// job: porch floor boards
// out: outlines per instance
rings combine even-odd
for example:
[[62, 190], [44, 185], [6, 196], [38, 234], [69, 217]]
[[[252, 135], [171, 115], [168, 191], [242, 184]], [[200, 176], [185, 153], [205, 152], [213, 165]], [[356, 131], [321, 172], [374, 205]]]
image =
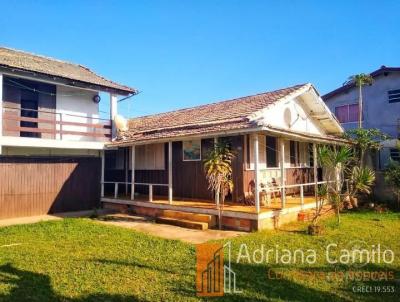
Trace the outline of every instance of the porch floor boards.
[[[200, 200], [181, 199], [175, 198], [172, 202], [172, 206], [188, 207], [195, 208], [212, 209], [216, 209], [216, 205], [212, 201]], [[255, 205], [247, 205], [229, 202], [225, 202], [224, 207], [224, 211], [238, 212], [249, 213], [256, 213]], [[270, 212], [281, 209], [281, 202], [280, 198], [276, 198], [276, 203], [273, 199], [268, 206], [260, 206], [260, 213]], [[286, 196], [286, 204], [285, 208], [299, 207], [301, 203], [300, 197], [296, 197]], [[169, 203], [168, 198], [163, 196], [153, 196], [153, 200], [151, 203], [156, 204], [163, 204], [168, 205]], [[315, 203], [315, 196], [304, 196], [304, 205], [308, 204]], [[146, 202], [150, 203], [149, 200], [147, 195], [140, 195], [135, 197], [135, 201]], [[118, 197], [116, 200], [123, 200], [130, 201], [130, 196], [125, 196], [123, 195]], [[105, 196], [105, 198], [113, 199], [113, 196]]]

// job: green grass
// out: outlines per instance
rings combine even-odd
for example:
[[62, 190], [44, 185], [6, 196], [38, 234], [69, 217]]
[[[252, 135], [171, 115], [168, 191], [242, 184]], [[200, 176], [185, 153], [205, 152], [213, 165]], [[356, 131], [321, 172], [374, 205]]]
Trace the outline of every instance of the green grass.
[[[67, 219], [60, 221], [51, 221], [34, 224], [0, 228], [0, 301], [199, 301], [195, 294], [195, 247], [181, 242], [156, 238], [126, 229], [100, 224], [89, 219]], [[354, 301], [395, 301], [399, 294], [400, 285], [392, 282], [356, 282], [335, 280], [329, 281], [323, 278], [305, 278], [303, 274], [307, 272], [317, 272], [346, 271], [350, 269], [366, 271], [393, 271], [399, 279], [400, 263], [398, 257], [400, 250], [400, 215], [395, 213], [380, 214], [370, 213], [354, 213], [343, 215], [341, 228], [335, 227], [335, 219], [326, 220], [325, 236], [312, 237], [305, 234], [306, 225], [292, 225], [281, 231], [264, 231], [233, 239], [232, 244], [235, 257], [241, 244], [246, 243], [250, 252], [264, 244], [266, 250], [279, 245], [279, 249], [315, 249], [320, 256], [315, 264], [309, 266], [301, 264], [289, 265], [270, 263], [255, 264], [244, 261], [234, 263], [232, 267], [237, 274], [238, 288], [244, 291], [240, 294], [228, 294], [221, 298], [214, 298], [209, 300], [234, 301]], [[393, 250], [396, 255], [395, 262], [388, 265], [371, 264], [359, 269], [346, 266], [333, 266], [324, 261], [325, 246], [330, 243], [337, 243], [340, 247], [355, 239], [361, 239], [370, 244], [380, 244]], [[352, 292], [352, 285], [395, 285], [396, 294], [361, 294]], [[267, 278], [269, 272], [284, 272], [284, 277], [279, 280]]]

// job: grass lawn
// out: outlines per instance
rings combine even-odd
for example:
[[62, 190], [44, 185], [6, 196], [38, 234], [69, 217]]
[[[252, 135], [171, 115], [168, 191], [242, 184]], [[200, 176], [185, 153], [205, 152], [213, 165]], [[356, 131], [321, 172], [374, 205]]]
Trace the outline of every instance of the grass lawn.
[[[88, 219], [70, 219], [4, 228], [0, 228], [0, 301], [199, 301], [195, 294], [195, 246], [180, 242], [156, 238], [127, 229], [103, 225]], [[315, 249], [319, 256], [313, 265], [300, 264], [290, 265], [270, 263], [255, 264], [242, 261], [238, 264], [234, 263], [232, 268], [237, 274], [238, 288], [244, 291], [240, 294], [233, 294], [209, 300], [238, 301], [376, 301], [398, 301], [400, 285], [394, 281], [378, 282], [361, 282], [343, 281], [340, 277], [332, 280], [304, 276], [316, 272], [324, 274], [335, 271], [391, 271], [395, 273], [395, 278], [400, 279], [400, 213], [379, 214], [371, 213], [353, 213], [343, 215], [341, 228], [336, 228], [334, 218], [325, 221], [326, 231], [324, 236], [312, 237], [304, 233], [306, 225], [292, 225], [280, 231], [265, 231], [251, 234], [231, 240], [235, 257], [242, 243], [247, 243], [249, 251], [259, 248], [263, 243], [266, 249], [279, 247], [279, 249]], [[325, 260], [325, 247], [330, 243], [336, 243], [340, 247], [355, 239], [361, 239], [370, 244], [379, 244], [394, 251], [396, 260], [390, 264], [370, 264], [361, 268], [327, 264]], [[351, 290], [354, 285], [395, 286], [396, 293], [355, 293]], [[278, 273], [282, 273], [279, 280], [273, 279]]]

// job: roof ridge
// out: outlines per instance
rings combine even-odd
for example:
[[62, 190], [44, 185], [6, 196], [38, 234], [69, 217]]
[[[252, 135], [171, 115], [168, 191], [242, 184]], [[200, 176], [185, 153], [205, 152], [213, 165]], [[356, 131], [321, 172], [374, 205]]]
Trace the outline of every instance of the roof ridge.
[[[26, 51], [0, 45], [0, 49], [10, 53], [10, 56], [15, 55], [26, 56], [30, 56], [39, 59], [46, 60], [53, 64], [57, 63], [64, 64], [70, 66], [69, 68], [75, 68], [82, 69], [94, 76], [110, 84], [118, 86], [122, 88], [121, 90], [127, 89], [133, 91], [134, 93], [138, 91], [137, 90], [126, 85], [120, 84], [101, 75], [94, 71], [90, 68], [84, 65], [65, 60], [61, 60], [56, 58], [31, 52]], [[115, 88], [118, 89], [120, 88]]]
[[296, 90], [308, 84], [309, 83], [302, 83], [304, 84], [299, 84], [283, 88], [280, 88], [275, 90], [262, 92], [244, 96], [230, 99], [227, 100], [217, 101], [200, 105], [184, 108], [169, 111], [160, 113], [146, 115], [132, 118], [129, 118], [128, 121], [138, 120], [139, 119], [152, 118], [173, 113], [182, 112], [190, 110], [197, 109], [208, 106], [217, 104], [221, 104], [229, 102], [236, 101], [247, 98], [252, 97], [261, 96], [259, 95], [275, 93], [279, 91], [293, 88], [297, 87]]
[[[135, 134], [145, 133], [150, 132], [164, 130], [168, 130], [184, 128], [196, 126], [200, 126], [215, 125], [227, 122], [231, 123], [236, 122], [242, 120], [243, 122], [246, 118], [235, 117], [231, 119], [227, 119], [227, 118], [210, 121], [198, 123], [191, 123], [182, 125], [182, 124], [172, 126], [164, 127], [153, 128], [144, 130], [136, 131], [135, 130]], [[130, 130], [126, 131], [129, 132], [129, 131]]]
[[[328, 92], [321, 96], [321, 97], [324, 101], [337, 94], [352, 88], [355, 86], [355, 83], [346, 81], [346, 82], [341, 85], [343, 86], [340, 86]], [[381, 65], [379, 68], [371, 72], [365, 74], [372, 76], [373, 77], [379, 76], [381, 73], [388, 72], [398, 72], [400, 71], [400, 67], [393, 67], [395, 66], [390, 67], [385, 65]]]
[[89, 71], [94, 72], [87, 67], [83, 65], [64, 60], [59, 59], [52, 57], [34, 53], [26, 51], [8, 47], [2, 46], [0, 46], [0, 50], [2, 48], [4, 49], [13, 51], [25, 54], [34, 56], [45, 59], [50, 60], [57, 62], [64, 63], [68, 64], [73, 65], [87, 69]]

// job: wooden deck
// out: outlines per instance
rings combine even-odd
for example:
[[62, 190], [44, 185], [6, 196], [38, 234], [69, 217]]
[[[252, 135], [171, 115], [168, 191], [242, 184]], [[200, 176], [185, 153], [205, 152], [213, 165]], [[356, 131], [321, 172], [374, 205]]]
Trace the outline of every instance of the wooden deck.
[[[142, 204], [145, 203], [149, 206], [154, 205], [165, 205], [182, 208], [187, 208], [216, 210], [217, 208], [213, 201], [200, 200], [180, 199], [177, 198], [172, 201], [171, 205], [166, 197], [162, 196], [154, 196], [152, 202], [150, 202], [147, 195], [140, 195], [135, 197], [135, 201], [131, 201], [129, 196], [120, 196], [116, 199], [111, 196], [106, 196], [102, 199], [109, 201], [114, 200], [119, 203], [133, 204], [138, 202]], [[257, 214], [255, 206], [228, 202], [226, 202], [223, 207], [224, 212], [236, 212], [253, 214]], [[276, 198], [276, 201], [272, 200], [268, 206], [260, 206], [260, 213], [265, 213], [280, 210], [282, 206], [280, 198]], [[286, 196], [286, 202], [285, 209], [296, 208], [302, 207], [300, 197], [296, 197]], [[315, 204], [315, 200], [314, 196], [304, 196], [304, 206], [309, 208], [310, 206]]]
[[[305, 196], [303, 205], [299, 197], [286, 196], [286, 205], [283, 209], [279, 198], [277, 198], [276, 202], [272, 201], [268, 206], [261, 206], [260, 211], [257, 213], [255, 205], [247, 205], [227, 202], [224, 206], [222, 222], [224, 228], [245, 231], [251, 231], [276, 228], [281, 224], [297, 221], [299, 212], [303, 211], [307, 211], [315, 208], [315, 200], [314, 196]], [[148, 196], [135, 196], [135, 200], [130, 200], [130, 197], [119, 195], [117, 199], [111, 196], [101, 198], [104, 207], [126, 213], [130, 211], [142, 216], [156, 217], [163, 216], [164, 211], [170, 211], [185, 212], [195, 214], [201, 214], [218, 216], [219, 212], [216, 206], [212, 201], [175, 199], [170, 203], [166, 197], [154, 196], [150, 203]]]

